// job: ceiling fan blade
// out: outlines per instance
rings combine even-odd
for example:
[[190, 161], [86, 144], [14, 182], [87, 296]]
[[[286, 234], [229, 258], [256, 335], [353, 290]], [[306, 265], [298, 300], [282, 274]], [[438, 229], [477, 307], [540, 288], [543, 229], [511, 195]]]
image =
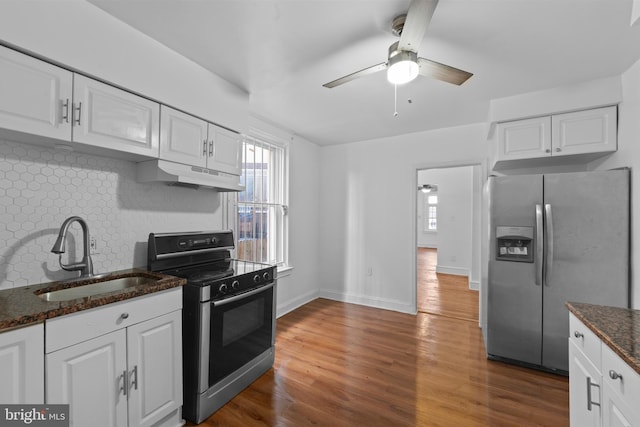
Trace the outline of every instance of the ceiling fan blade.
[[439, 0], [412, 0], [405, 21], [401, 34], [399, 42], [399, 50], [409, 50], [417, 52]]
[[436, 79], [457, 85], [461, 85], [473, 75], [472, 73], [430, 60], [423, 58], [418, 58], [419, 74], [424, 76], [436, 78]]
[[387, 68], [387, 63], [385, 62], [358, 71], [342, 77], [322, 85], [327, 88], [332, 88], [346, 83], [360, 77], [371, 74], [376, 72], [381, 71]]

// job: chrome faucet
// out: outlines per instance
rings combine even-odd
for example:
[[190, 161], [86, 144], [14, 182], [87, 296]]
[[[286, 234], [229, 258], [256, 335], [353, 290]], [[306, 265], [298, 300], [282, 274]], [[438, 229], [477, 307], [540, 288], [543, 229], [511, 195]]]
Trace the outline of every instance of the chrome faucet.
[[[77, 216], [73, 216], [66, 219], [61, 226], [58, 237], [51, 250], [52, 253], [59, 254], [59, 263], [62, 269], [68, 271], [74, 271], [79, 270], [81, 273], [81, 277], [89, 277], [93, 276], [93, 265], [90, 253], [90, 239], [88, 226], [85, 220]], [[67, 232], [70, 224], [76, 220], [81, 226], [83, 233], [83, 249], [84, 253], [81, 263], [65, 264], [62, 261], [62, 255], [65, 251], [65, 241]]]

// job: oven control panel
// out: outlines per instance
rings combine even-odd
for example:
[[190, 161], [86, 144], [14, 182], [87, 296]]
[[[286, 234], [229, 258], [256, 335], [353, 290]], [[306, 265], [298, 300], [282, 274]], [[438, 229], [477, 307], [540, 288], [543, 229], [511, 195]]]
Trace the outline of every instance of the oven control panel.
[[152, 260], [170, 257], [182, 256], [187, 252], [205, 252], [213, 250], [230, 249], [235, 249], [233, 231], [228, 231], [206, 232], [152, 234], [149, 234], [148, 247], [149, 256]]

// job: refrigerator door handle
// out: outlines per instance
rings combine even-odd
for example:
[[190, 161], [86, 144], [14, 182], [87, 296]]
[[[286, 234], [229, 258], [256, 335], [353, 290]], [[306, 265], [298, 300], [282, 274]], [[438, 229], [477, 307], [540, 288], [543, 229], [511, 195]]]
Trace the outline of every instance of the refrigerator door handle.
[[535, 269], [536, 269], [535, 284], [537, 286], [541, 286], [543, 279], [543, 258], [544, 254], [543, 243], [543, 210], [542, 205], [536, 204], [535, 208], [536, 210], [536, 222], [535, 261], [536, 264]]
[[545, 272], [545, 284], [549, 287], [549, 281], [552, 273], [554, 254], [554, 242], [553, 223], [552, 208], [550, 204], [545, 204], [545, 215], [546, 249]]

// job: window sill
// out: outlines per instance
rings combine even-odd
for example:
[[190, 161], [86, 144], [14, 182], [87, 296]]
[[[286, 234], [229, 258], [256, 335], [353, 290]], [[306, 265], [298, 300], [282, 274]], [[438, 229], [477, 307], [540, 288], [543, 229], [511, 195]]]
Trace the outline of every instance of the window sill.
[[290, 275], [293, 269], [293, 267], [291, 266], [280, 266], [278, 267], [277, 268], [277, 278], [279, 278], [286, 277]]

